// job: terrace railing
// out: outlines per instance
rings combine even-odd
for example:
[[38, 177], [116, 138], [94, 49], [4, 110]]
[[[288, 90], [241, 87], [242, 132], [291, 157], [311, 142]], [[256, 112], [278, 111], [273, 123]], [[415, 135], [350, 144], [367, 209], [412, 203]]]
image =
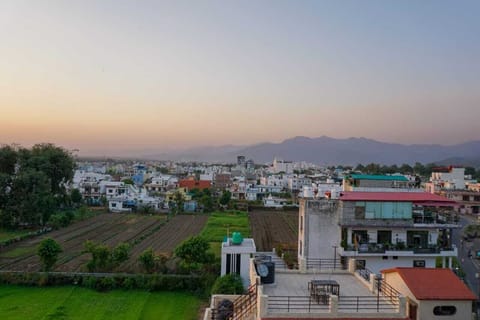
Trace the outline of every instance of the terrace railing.
[[357, 312], [361, 313], [378, 312], [397, 312], [399, 304], [398, 297], [390, 299], [390, 297], [379, 295], [376, 296], [339, 296], [338, 303], [338, 311], [343, 312]]
[[320, 302], [313, 298], [309, 296], [268, 296], [268, 313], [308, 313], [329, 312], [330, 302], [329, 295], [326, 295], [324, 299]]
[[381, 295], [382, 296], [389, 299], [392, 304], [394, 304], [398, 305], [399, 301], [400, 292], [388, 284], [385, 280], [381, 278], [377, 278], [375, 284], [375, 288], [377, 292], [377, 296]]
[[310, 258], [305, 261], [307, 262], [306, 263], [307, 269], [317, 269], [321, 270], [324, 269], [333, 270], [331, 269], [338, 270], [346, 270], [347, 268], [347, 262], [339, 258], [337, 259], [320, 259]]
[[355, 271], [355, 272], [367, 281], [370, 281], [370, 275], [374, 273], [373, 272], [366, 268], [358, 268], [358, 265], [357, 268]]
[[257, 284], [253, 284], [247, 289], [247, 293], [238, 297], [238, 298], [233, 301], [234, 306], [233, 313], [233, 319], [237, 320], [241, 320], [246, 318], [250, 315], [256, 312], [257, 304]]

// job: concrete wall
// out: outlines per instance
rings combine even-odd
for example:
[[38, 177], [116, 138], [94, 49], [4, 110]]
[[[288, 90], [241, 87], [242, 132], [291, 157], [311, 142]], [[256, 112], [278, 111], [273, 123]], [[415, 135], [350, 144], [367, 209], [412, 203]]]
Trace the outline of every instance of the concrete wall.
[[[417, 319], [435, 319], [464, 320], [471, 319], [472, 315], [472, 301], [462, 301], [440, 300], [428, 300], [430, 301], [421, 300], [417, 312]], [[454, 315], [446, 316], [438, 316], [434, 315], [433, 310], [437, 306], [456, 306], [456, 312]]]
[[[408, 298], [409, 302], [418, 306], [417, 313], [417, 319], [421, 320], [424, 319], [433, 319], [466, 320], [472, 318], [472, 302], [468, 301], [448, 300], [450, 301], [438, 300], [417, 300], [413, 294], [397, 272], [383, 274], [384, 280], [403, 295]], [[455, 306], [457, 309], [456, 314], [451, 316], [435, 316], [433, 313], [433, 308], [437, 306]], [[409, 311], [407, 305], [407, 315]]]
[[385, 261], [381, 256], [377, 257], [365, 257], [357, 256], [355, 260], [365, 260], [366, 262], [365, 267], [371, 271], [378, 274], [381, 270], [398, 267], [413, 267], [413, 260], [425, 260], [425, 268], [435, 268], [435, 257], [403, 257], [399, 256], [398, 259], [394, 259], [390, 256]]
[[302, 201], [299, 215], [304, 217], [304, 226], [303, 231], [299, 229], [299, 237], [303, 244], [303, 248], [302, 257], [311, 258], [334, 259], [334, 246], [340, 247], [341, 228], [338, 224], [338, 217], [336, 211], [329, 209], [329, 206], [335, 204], [333, 202], [321, 201]]

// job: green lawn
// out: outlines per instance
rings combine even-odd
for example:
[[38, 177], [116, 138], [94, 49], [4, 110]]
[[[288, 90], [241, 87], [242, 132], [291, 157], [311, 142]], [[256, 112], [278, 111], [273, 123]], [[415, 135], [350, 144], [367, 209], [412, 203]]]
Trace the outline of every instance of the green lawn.
[[91, 320], [100, 319], [126, 319], [157, 319], [161, 320], [172, 319], [197, 319], [201, 301], [191, 294], [179, 292], [162, 292], [130, 291], [115, 290], [107, 293], [100, 293], [93, 290], [73, 286], [63, 287], [53, 287], [49, 288], [12, 286], [0, 286], [0, 315], [1, 320], [14, 319], [66, 319], [87, 319]]
[[0, 241], [4, 241], [13, 238], [17, 238], [15, 237], [21, 236], [30, 232], [32, 230], [26, 230], [14, 231], [10, 230], [0, 229]]
[[247, 212], [237, 211], [232, 212], [214, 212], [209, 217], [206, 225], [201, 234], [211, 245], [211, 251], [215, 253], [216, 256], [220, 256], [220, 251], [221, 247], [220, 245], [227, 233], [231, 236], [232, 232], [241, 232], [243, 237], [250, 237], [250, 228], [248, 216]]

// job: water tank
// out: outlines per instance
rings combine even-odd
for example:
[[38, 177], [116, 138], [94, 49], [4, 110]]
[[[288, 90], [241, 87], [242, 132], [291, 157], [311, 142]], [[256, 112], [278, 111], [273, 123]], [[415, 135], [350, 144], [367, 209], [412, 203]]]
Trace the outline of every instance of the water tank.
[[232, 244], [235, 245], [239, 245], [243, 242], [243, 238], [240, 232], [233, 232], [232, 235]]
[[275, 263], [270, 261], [263, 261], [255, 264], [257, 273], [260, 277], [260, 280], [262, 284], [271, 284], [275, 282]]
[[311, 187], [307, 186], [303, 186], [303, 197], [306, 198], [313, 198], [313, 191]]

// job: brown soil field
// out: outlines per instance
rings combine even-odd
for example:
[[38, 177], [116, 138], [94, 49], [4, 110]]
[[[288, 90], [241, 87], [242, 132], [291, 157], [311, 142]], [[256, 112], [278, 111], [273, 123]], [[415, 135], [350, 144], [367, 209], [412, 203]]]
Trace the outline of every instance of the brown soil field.
[[250, 224], [252, 231], [252, 236], [255, 241], [257, 251], [270, 251], [274, 248], [280, 245], [293, 250], [297, 250], [298, 232], [298, 211], [270, 211], [254, 210], [249, 213]]
[[[90, 254], [82, 254], [86, 240], [90, 240], [113, 247], [122, 242], [128, 242], [136, 244], [132, 247], [128, 264], [135, 266], [139, 254], [146, 248], [152, 246], [156, 252], [169, 253], [182, 241], [190, 236], [197, 234], [201, 231], [208, 217], [204, 216], [180, 215], [173, 218], [165, 224], [166, 216], [146, 216], [130, 214], [102, 214], [97, 216], [74, 224], [68, 227], [12, 245], [0, 251], [0, 270], [39, 271], [41, 266], [36, 251], [37, 246], [43, 238], [50, 237], [56, 240], [61, 246], [63, 251], [59, 256], [56, 266], [55, 271], [83, 271], [85, 265], [90, 258]], [[118, 271], [131, 271], [132, 268], [122, 269], [118, 267]], [[141, 241], [141, 237], [147, 237]]]

